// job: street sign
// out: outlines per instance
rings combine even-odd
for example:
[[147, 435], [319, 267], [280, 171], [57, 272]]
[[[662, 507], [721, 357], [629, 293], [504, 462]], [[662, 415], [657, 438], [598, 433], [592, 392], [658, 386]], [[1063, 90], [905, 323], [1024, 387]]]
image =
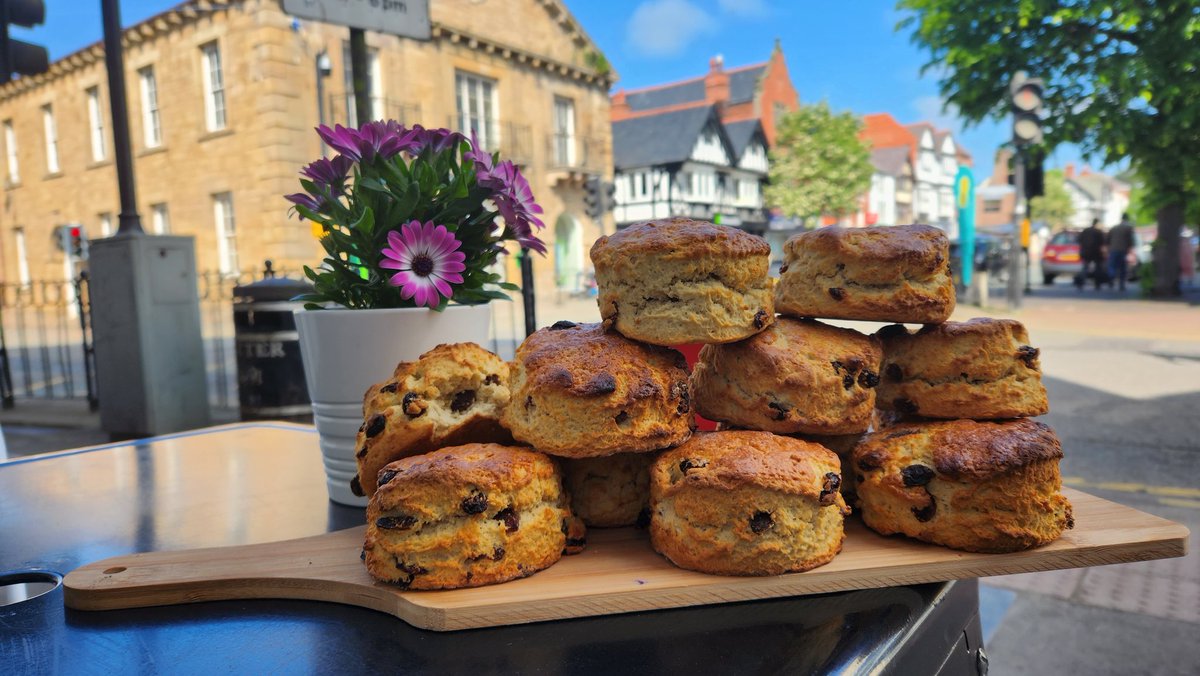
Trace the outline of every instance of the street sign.
[[392, 34], [427, 41], [431, 36], [431, 27], [429, 15], [429, 0], [283, 0], [283, 11], [296, 17], [359, 29]]
[[960, 164], [955, 180], [956, 191], [957, 195], [956, 204], [958, 209], [959, 239], [959, 251], [961, 258], [961, 282], [964, 287], [970, 288], [974, 265], [975, 251], [975, 192], [973, 175], [969, 167]]

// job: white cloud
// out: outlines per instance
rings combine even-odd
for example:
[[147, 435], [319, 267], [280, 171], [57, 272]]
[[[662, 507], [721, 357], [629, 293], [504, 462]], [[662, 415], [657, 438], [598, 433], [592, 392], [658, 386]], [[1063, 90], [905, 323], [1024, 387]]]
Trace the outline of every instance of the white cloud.
[[667, 57], [679, 55], [695, 40], [718, 33], [718, 22], [703, 9], [685, 0], [646, 0], [635, 9], [627, 24], [626, 31], [626, 40], [630, 48], [640, 54], [653, 57]]
[[748, 18], [760, 18], [769, 14], [769, 9], [763, 0], [718, 0], [718, 5], [722, 11], [733, 15]]
[[956, 133], [961, 132], [962, 122], [959, 117], [957, 107], [953, 105], [946, 105], [942, 98], [936, 95], [927, 95], [916, 98], [912, 103], [912, 107], [916, 112], [920, 121], [926, 121], [941, 129], [948, 129]]

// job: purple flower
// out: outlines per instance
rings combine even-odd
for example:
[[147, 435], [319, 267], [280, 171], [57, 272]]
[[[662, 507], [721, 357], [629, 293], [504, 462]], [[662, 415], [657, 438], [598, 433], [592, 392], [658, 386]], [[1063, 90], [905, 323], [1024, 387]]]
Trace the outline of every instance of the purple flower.
[[542, 207], [535, 202], [529, 183], [512, 162], [507, 160], [499, 163], [494, 167], [487, 182], [483, 184], [496, 190], [493, 199], [500, 213], [518, 241], [523, 246], [545, 254], [546, 247], [533, 231], [535, 227], [539, 229], [544, 228], [544, 223], [535, 215], [544, 213]]
[[476, 171], [476, 179], [479, 184], [489, 188], [490, 186], [493, 158], [491, 154], [482, 148], [478, 140], [476, 133], [472, 129], [471, 136], [471, 149], [463, 154], [464, 159], [470, 160], [474, 162]]
[[410, 132], [395, 121], [377, 121], [366, 123], [356, 130], [337, 125], [332, 129], [325, 125], [319, 126], [316, 131], [329, 146], [354, 162], [371, 164], [376, 158], [389, 159], [405, 149], [411, 141]]
[[397, 271], [389, 280], [390, 285], [401, 287], [401, 296], [405, 299], [414, 299], [416, 304], [435, 308], [440, 305], [442, 297], [451, 298], [454, 294], [450, 285], [463, 283], [462, 273], [465, 269], [465, 254], [458, 250], [462, 243], [442, 225], [414, 220], [403, 225], [400, 232], [393, 230], [387, 234], [388, 246], [381, 251], [385, 258], [380, 263], [380, 267]]
[[285, 195], [285, 199], [298, 206], [302, 206], [314, 211], [318, 211], [323, 203], [323, 199], [314, 197], [306, 193], [294, 193], [296, 194]]
[[351, 159], [343, 155], [338, 155], [332, 160], [325, 158], [318, 159], [305, 167], [300, 173], [319, 186], [325, 186], [333, 188], [335, 192], [339, 192], [353, 164]]
[[425, 129], [419, 124], [413, 126], [411, 131], [412, 137], [411, 149], [407, 149], [411, 154], [415, 155], [427, 148], [432, 148], [435, 153], [439, 153], [451, 148], [457, 147], [461, 142], [465, 141], [465, 137], [460, 133], [443, 128], [435, 129]]

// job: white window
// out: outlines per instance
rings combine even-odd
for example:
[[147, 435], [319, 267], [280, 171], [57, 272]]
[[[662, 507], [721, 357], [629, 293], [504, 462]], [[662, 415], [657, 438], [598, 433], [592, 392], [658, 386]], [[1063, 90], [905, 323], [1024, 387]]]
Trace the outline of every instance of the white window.
[[499, 134], [497, 122], [498, 112], [496, 101], [496, 81], [489, 79], [461, 72], [456, 74], [456, 88], [459, 129], [469, 135], [473, 130], [477, 135], [480, 143], [484, 149], [495, 151], [499, 146]]
[[168, 209], [166, 203], [156, 203], [151, 205], [152, 219], [152, 226], [154, 234], [162, 235], [171, 233]]
[[219, 270], [223, 274], [237, 274], [239, 270], [237, 247], [237, 237], [231, 192], [213, 194], [214, 212], [217, 240]]
[[160, 146], [162, 142], [162, 138], [160, 114], [155, 73], [153, 67], [149, 66], [138, 70], [141, 94], [142, 112], [142, 123], [145, 148], [154, 148]]
[[113, 217], [111, 213], [106, 212], [98, 214], [100, 232], [102, 237], [108, 237], [112, 236], [113, 230]]
[[554, 101], [554, 122], [555, 126], [554, 139], [555, 161], [560, 166], [575, 166], [576, 149], [575, 134], [575, 112], [573, 100], [555, 96]]
[[19, 175], [17, 149], [17, 142], [13, 125], [12, 120], [5, 120], [3, 124], [5, 149], [7, 161], [8, 182], [10, 186], [18, 184], [20, 180]]
[[226, 128], [226, 108], [224, 84], [222, 65], [218, 43], [213, 42], [202, 46], [203, 79], [206, 119], [206, 127], [208, 131], [218, 131]]
[[58, 145], [56, 124], [53, 111], [51, 104], [46, 104], [42, 108], [45, 142], [47, 173], [54, 174], [60, 172], [60, 167], [58, 153]]
[[92, 160], [98, 162], [104, 160], [106, 156], [106, 150], [104, 134], [104, 119], [101, 107], [98, 86], [94, 86], [86, 90], [89, 125], [91, 136], [91, 142]]
[[18, 268], [19, 282], [23, 285], [29, 285], [31, 281], [26, 245], [24, 228], [19, 227], [14, 229]]
[[344, 84], [347, 115], [347, 122], [350, 126], [355, 127], [367, 122], [385, 118], [382, 84], [382, 75], [378, 50], [373, 48], [368, 49], [367, 60], [367, 79], [366, 86], [371, 105], [367, 115], [360, 119], [357, 113], [357, 105], [354, 92], [350, 45], [348, 41], [343, 43]]

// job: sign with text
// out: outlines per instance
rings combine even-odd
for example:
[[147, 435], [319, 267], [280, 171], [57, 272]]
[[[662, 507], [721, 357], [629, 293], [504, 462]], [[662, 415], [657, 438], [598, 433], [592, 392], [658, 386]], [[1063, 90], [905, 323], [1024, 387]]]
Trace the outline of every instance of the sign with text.
[[387, 33], [427, 41], [431, 36], [431, 27], [429, 15], [429, 0], [283, 0], [283, 8], [285, 12], [296, 17], [359, 29]]

